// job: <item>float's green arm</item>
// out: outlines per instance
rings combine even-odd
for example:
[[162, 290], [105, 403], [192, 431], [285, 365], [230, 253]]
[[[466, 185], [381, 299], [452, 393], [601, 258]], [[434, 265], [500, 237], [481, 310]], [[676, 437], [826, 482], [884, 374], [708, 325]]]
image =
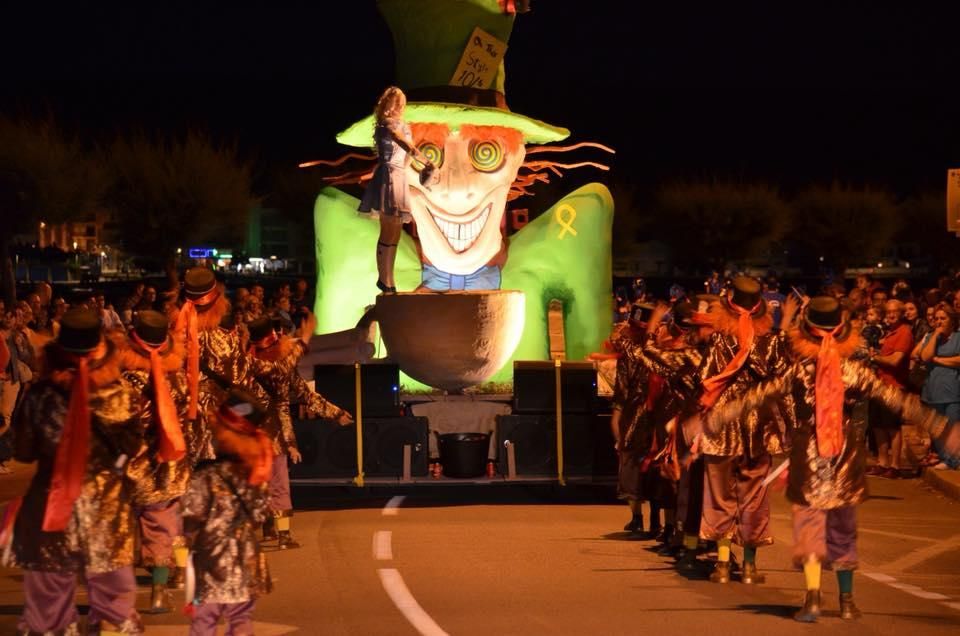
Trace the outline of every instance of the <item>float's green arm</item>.
[[526, 321], [523, 336], [512, 359], [493, 379], [499, 381], [512, 379], [512, 360], [541, 360], [550, 358], [547, 326], [547, 305], [553, 297], [563, 302], [567, 360], [582, 360], [590, 353], [598, 350], [610, 331], [612, 311], [612, 280], [611, 233], [614, 205], [609, 189], [594, 182], [566, 196], [510, 238], [509, 256], [502, 273], [502, 289], [519, 289], [526, 294]]

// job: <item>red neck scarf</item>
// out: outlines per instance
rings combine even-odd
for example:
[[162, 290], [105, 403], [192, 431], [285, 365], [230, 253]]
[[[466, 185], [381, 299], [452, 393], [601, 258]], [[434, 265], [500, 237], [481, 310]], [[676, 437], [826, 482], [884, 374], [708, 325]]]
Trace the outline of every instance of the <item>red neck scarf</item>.
[[816, 405], [815, 420], [818, 451], [821, 457], [835, 457], [840, 454], [844, 443], [842, 425], [843, 417], [844, 386], [842, 381], [841, 360], [834, 337], [841, 329], [842, 325], [830, 331], [810, 327], [811, 331], [822, 338], [817, 360], [815, 383], [815, 397]]
[[184, 457], [186, 450], [186, 446], [179, 420], [162, 365], [162, 361], [159, 351], [162, 345], [156, 346], [146, 343], [133, 331], [131, 337], [133, 341], [149, 353], [151, 365], [151, 376], [154, 387], [154, 410], [158, 425], [158, 456], [161, 461], [176, 461]]
[[186, 331], [187, 364], [186, 368], [189, 391], [189, 399], [187, 416], [189, 420], [195, 420], [198, 413], [199, 387], [199, 331], [196, 305], [206, 305], [215, 301], [219, 294], [219, 290], [215, 288], [200, 298], [194, 299], [187, 298], [179, 313], [175, 327], [177, 332]]
[[41, 529], [46, 532], [60, 532], [65, 530], [72, 514], [74, 503], [80, 494], [87, 465], [91, 430], [91, 416], [89, 408], [89, 379], [88, 358], [85, 354], [77, 358], [77, 367], [73, 380], [68, 408], [60, 440], [56, 451], [53, 470]]
[[249, 483], [254, 486], [267, 482], [271, 476], [273, 457], [273, 449], [271, 441], [264, 431], [256, 427], [248, 420], [242, 416], [235, 413], [225, 405], [219, 411], [219, 415], [226, 425], [239, 434], [255, 437], [259, 449], [258, 458], [243, 457], [250, 465]]
[[703, 385], [703, 393], [700, 399], [700, 406], [705, 410], [712, 407], [729, 384], [733, 377], [742, 367], [746, 361], [753, 343], [755, 334], [752, 316], [753, 312], [759, 308], [759, 303], [751, 309], [745, 309], [731, 303], [729, 305], [738, 315], [738, 330], [737, 339], [739, 348], [737, 352], [721, 373], [704, 380]]

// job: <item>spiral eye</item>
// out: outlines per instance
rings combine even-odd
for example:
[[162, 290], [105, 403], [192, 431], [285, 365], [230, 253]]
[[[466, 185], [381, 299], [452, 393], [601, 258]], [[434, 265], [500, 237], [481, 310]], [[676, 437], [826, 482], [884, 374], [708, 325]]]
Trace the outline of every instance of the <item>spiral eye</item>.
[[495, 141], [471, 142], [469, 149], [470, 160], [475, 169], [482, 172], [493, 172], [497, 170], [502, 166], [505, 159], [501, 145]]
[[[440, 147], [432, 143], [426, 142], [418, 145], [418, 150], [437, 168], [441, 168], [444, 158], [443, 151]], [[424, 168], [424, 164], [415, 159], [413, 159], [412, 163], [415, 169], [419, 172]]]

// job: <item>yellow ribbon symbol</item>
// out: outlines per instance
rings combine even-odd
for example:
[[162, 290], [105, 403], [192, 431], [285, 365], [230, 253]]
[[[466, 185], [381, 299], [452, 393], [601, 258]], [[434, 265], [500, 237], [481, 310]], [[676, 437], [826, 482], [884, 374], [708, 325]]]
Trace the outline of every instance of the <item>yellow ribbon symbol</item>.
[[577, 236], [577, 231], [573, 228], [573, 223], [577, 216], [576, 209], [572, 206], [568, 204], [562, 204], [555, 209], [555, 219], [562, 228], [557, 238], [563, 240], [565, 234], [569, 232], [572, 236]]

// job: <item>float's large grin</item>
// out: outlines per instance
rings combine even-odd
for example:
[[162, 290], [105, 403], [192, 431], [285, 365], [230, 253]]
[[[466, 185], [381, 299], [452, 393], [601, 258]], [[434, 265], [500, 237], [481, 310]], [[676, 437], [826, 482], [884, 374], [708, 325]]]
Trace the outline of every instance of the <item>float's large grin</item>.
[[434, 212], [429, 205], [425, 203], [425, 207], [430, 214], [435, 224], [454, 252], [461, 253], [470, 248], [480, 235], [489, 217], [493, 204], [491, 200], [484, 206], [479, 215], [475, 216], [472, 221], [462, 222], [456, 222], [447, 220]]

